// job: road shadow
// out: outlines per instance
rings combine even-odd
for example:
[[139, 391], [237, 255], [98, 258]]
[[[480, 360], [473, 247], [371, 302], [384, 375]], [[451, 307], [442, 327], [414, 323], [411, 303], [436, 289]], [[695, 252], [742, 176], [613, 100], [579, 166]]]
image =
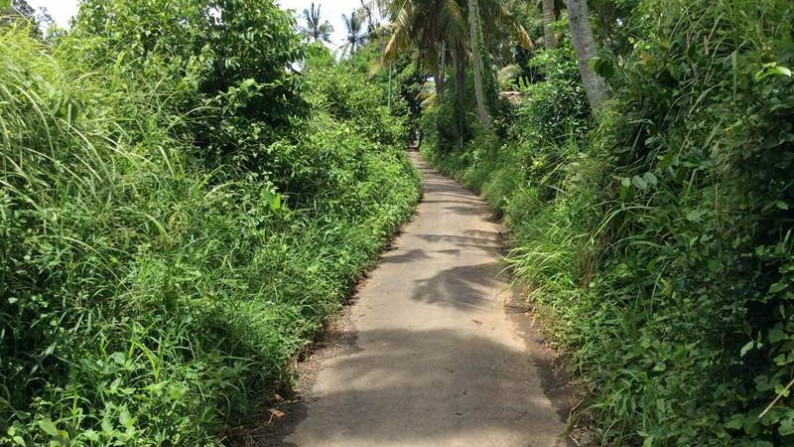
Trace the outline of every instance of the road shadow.
[[415, 262], [420, 260], [429, 259], [429, 257], [424, 250], [419, 249], [415, 249], [401, 254], [399, 251], [391, 252], [383, 256], [380, 260], [381, 264], [401, 264]]
[[475, 202], [481, 202], [478, 196], [472, 192], [462, 187], [451, 180], [441, 177], [428, 178], [426, 177], [422, 184], [424, 192], [426, 196], [431, 196], [447, 198], [453, 198]]
[[[246, 446], [267, 447], [308, 447], [321, 440], [343, 445], [347, 442], [375, 446], [399, 442], [405, 445], [424, 445], [449, 436], [481, 436], [484, 431], [508, 439], [530, 439], [540, 435], [547, 438], [559, 435], [563, 425], [536, 384], [532, 384], [536, 360], [524, 351], [496, 342], [487, 337], [447, 330], [379, 330], [358, 332], [359, 342], [368, 346], [378, 346], [377, 350], [349, 350], [333, 359], [322, 359], [327, 365], [325, 373], [334, 375], [333, 380], [345, 384], [341, 389], [331, 392], [316, 388], [297, 402], [282, 408], [287, 417], [269, 431], [252, 434]], [[308, 418], [307, 425], [300, 427], [302, 438], [310, 443], [298, 444], [294, 439], [297, 427]], [[537, 363], [544, 363], [546, 359], [538, 358]]]
[[492, 294], [493, 290], [503, 283], [498, 282], [498, 278], [503, 269], [502, 263], [495, 262], [482, 264], [454, 267], [440, 272], [430, 278], [417, 281], [412, 297], [414, 300], [430, 304], [454, 308], [460, 310], [478, 310], [491, 304], [491, 300], [496, 299]]
[[447, 246], [451, 244], [463, 252], [470, 250], [478, 250], [483, 252], [496, 258], [500, 257], [503, 250], [503, 246], [501, 242], [501, 235], [497, 232], [482, 232], [478, 236], [474, 236], [447, 234], [418, 234], [414, 236], [422, 239], [429, 243], [433, 244], [437, 243]]

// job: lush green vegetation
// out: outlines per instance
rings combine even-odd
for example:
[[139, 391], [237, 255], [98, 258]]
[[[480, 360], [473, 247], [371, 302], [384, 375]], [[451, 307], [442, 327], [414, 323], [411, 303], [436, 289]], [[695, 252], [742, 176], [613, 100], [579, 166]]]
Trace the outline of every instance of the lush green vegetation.
[[[86, 0], [71, 31], [54, 35], [46, 43], [24, 20], [6, 20], [0, 27], [0, 345], [0, 444], [27, 446], [60, 445], [80, 446], [217, 445], [224, 429], [248, 420], [269, 394], [292, 380], [291, 361], [321, 327], [401, 223], [410, 215], [419, 195], [418, 177], [403, 150], [407, 118], [389, 114], [385, 73], [370, 78], [367, 52], [337, 63], [323, 47], [307, 47], [295, 29], [294, 20], [270, 1], [215, 0]], [[292, 64], [302, 62], [301, 75]]]
[[[304, 27], [268, 0], [86, 0], [71, 31], [45, 34], [26, 20], [33, 10], [20, 7], [0, 21], [0, 341], [0, 445], [217, 445], [224, 430], [249, 418], [268, 394], [291, 381], [290, 362], [340, 303], [418, 200], [418, 177], [401, 148], [414, 125], [423, 128], [424, 153], [433, 163], [482, 193], [510, 227], [516, 245], [509, 257], [517, 281], [543, 316], [552, 339], [569, 354], [571, 369], [591, 393], [575, 417], [589, 417], [602, 446], [794, 446], [794, 115], [794, 7], [789, 0], [584, 0], [552, 1], [440, 0], [372, 1], [346, 16], [348, 58], [340, 62], [324, 48], [332, 30], [315, 5], [303, 12]], [[499, 96], [500, 88], [522, 93], [517, 104]]]
[[[504, 40], [486, 38], [499, 33], [485, 29], [487, 58], [521, 64], [503, 72], [502, 84], [524, 93], [520, 106], [490, 106], [495, 122], [490, 132], [478, 128], [473, 101], [476, 80], [469, 70], [465, 92], [468, 133], [466, 146], [460, 151], [455, 138], [467, 129], [456, 128], [457, 92], [444, 91], [435, 102], [429, 101], [423, 119], [426, 141], [424, 152], [435, 164], [484, 194], [496, 212], [503, 214], [516, 242], [510, 258], [518, 283], [525, 286], [556, 343], [570, 353], [571, 368], [591, 392], [591, 399], [579, 407], [581, 415], [591, 415], [602, 446], [794, 446], [794, 402], [790, 397], [794, 374], [794, 134], [794, 6], [789, 0], [752, 1], [671, 0], [625, 1], [590, 1], [590, 20], [599, 51], [583, 63], [571, 39], [576, 33], [563, 10], [546, 11], [547, 49], [516, 52], [506, 60], [499, 52]], [[513, 8], [540, 47], [545, 32], [542, 11], [533, 4]], [[609, 89], [587, 91], [582, 75], [605, 78]], [[495, 83], [496, 64], [485, 82]]]

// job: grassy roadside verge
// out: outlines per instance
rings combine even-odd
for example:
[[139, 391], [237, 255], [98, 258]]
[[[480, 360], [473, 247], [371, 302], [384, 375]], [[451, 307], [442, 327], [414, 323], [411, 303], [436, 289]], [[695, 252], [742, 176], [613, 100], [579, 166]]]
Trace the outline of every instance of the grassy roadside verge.
[[[385, 91], [363, 74], [335, 65], [324, 70], [350, 78], [369, 95], [348, 105], [359, 115], [344, 115], [328, 106], [330, 94], [319, 82], [307, 86], [311, 113], [291, 118], [288, 129], [267, 122], [259, 109], [271, 88], [246, 79], [210, 99], [199, 88], [208, 65], [189, 58], [164, 60], [150, 52], [148, 59], [115, 54], [110, 65], [85, 60], [87, 52], [116, 47], [78, 25], [74, 35], [53, 46], [31, 37], [25, 28], [0, 28], [0, 365], [0, 444], [26, 446], [55, 445], [86, 446], [219, 445], [218, 433], [247, 419], [270, 392], [291, 380], [288, 363], [342, 303], [349, 288], [376, 259], [382, 247], [412, 213], [419, 196], [419, 179], [402, 146], [403, 120], [387, 113]], [[263, 31], [297, 43], [287, 16], [271, 4], [250, 14], [269, 14]], [[139, 4], [118, 3], [116, 19]]]
[[[462, 150], [440, 124], [455, 118], [450, 99], [425, 108], [426, 155], [435, 166], [485, 196], [494, 211], [502, 215], [517, 245], [507, 259], [546, 321], [552, 339], [570, 354], [572, 372], [587, 385], [591, 398], [578, 409], [593, 417], [599, 444], [613, 446], [713, 446], [768, 447], [794, 444], [794, 411], [791, 404], [794, 277], [792, 232], [794, 139], [789, 123], [793, 115], [791, 2], [737, 3], [661, 1], [640, 2], [627, 22], [634, 45], [605, 72], [615, 93], [605, 108], [593, 117], [587, 108], [569, 42], [563, 38], [557, 50], [543, 54], [536, 67], [548, 74], [544, 80], [522, 87], [525, 102], [498, 115], [492, 133], [475, 135]], [[707, 42], [718, 27], [722, 33], [718, 52]]]

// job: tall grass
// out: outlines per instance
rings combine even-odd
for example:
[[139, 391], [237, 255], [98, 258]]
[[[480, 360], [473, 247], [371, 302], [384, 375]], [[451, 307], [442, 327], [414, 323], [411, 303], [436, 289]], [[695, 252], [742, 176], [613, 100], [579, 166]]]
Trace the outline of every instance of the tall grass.
[[637, 1], [624, 16], [626, 52], [609, 53], [622, 45], [611, 37], [603, 41], [602, 61], [614, 71], [609, 79], [616, 94], [606, 110], [597, 117], [580, 116], [581, 92], [564, 73], [573, 60], [561, 50], [542, 57], [554, 73], [545, 82], [526, 88], [526, 102], [503, 120], [502, 139], [479, 137], [463, 153], [426, 148], [437, 164], [482, 191], [510, 226], [517, 246], [509, 257], [518, 281], [527, 285], [557, 344], [569, 350], [572, 368], [593, 393], [581, 409], [593, 417], [601, 446], [794, 446], [794, 412], [791, 401], [794, 279], [792, 265], [794, 137], [792, 129], [794, 81], [789, 74], [794, 62], [791, 2], [707, 1]]
[[[248, 419], [270, 391], [291, 382], [290, 360], [321, 327], [326, 316], [340, 306], [351, 284], [372, 261], [397, 226], [409, 216], [418, 196], [418, 178], [398, 145], [382, 145], [318, 110], [313, 136], [300, 142], [288, 137], [269, 146], [292, 171], [270, 177], [229, 175], [222, 166], [212, 170], [190, 156], [196, 149], [172, 127], [191, 117], [173, 115], [168, 104], [177, 92], [162, 90], [168, 82], [131, 80], [120, 58], [118, 65], [85, 72], [66, 45], [53, 49], [28, 37], [25, 29], [0, 29], [0, 342], [0, 445], [126, 445], [217, 445], [222, 428]], [[330, 170], [297, 170], [302, 160], [322, 155]]]

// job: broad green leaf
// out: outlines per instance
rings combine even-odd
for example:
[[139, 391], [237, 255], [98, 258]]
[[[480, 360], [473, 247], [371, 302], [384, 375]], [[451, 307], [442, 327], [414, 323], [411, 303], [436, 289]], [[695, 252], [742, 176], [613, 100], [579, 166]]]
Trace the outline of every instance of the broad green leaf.
[[54, 422], [48, 419], [39, 420], [38, 424], [42, 431], [53, 437], [59, 437], [59, 430]]
[[89, 430], [86, 430], [83, 434], [87, 439], [94, 442], [98, 442], [100, 438], [99, 434], [94, 430]]
[[698, 222], [707, 211], [703, 210], [696, 209], [691, 211], [687, 214], [686, 219], [691, 222]]
[[120, 413], [119, 416], [119, 421], [121, 425], [127, 428], [132, 427], [134, 424], [134, 420], [127, 409], [123, 408]]
[[624, 188], [629, 188], [631, 185], [631, 179], [627, 177], [617, 176], [613, 176], [614, 179], [619, 181]]
[[107, 416], [103, 418], [101, 422], [101, 426], [102, 430], [104, 433], [109, 435], [114, 433], [115, 432], [115, 428], [109, 417], [111, 415], [107, 415]]
[[654, 435], [649, 435], [651, 436], [646, 437], [643, 442], [642, 447], [651, 447], [654, 445], [655, 437]]
[[756, 81], [760, 81], [768, 77], [773, 76], [792, 77], [792, 72], [790, 68], [773, 63], [764, 64], [763, 68], [756, 73], [755, 77]]
[[787, 67], [781, 66], [777, 66], [771, 69], [771, 74], [775, 75], [788, 77], [792, 77], [792, 70]]
[[776, 324], [773, 328], [769, 330], [769, 341], [772, 343], [777, 343], [787, 338], [784, 330], [782, 324]]
[[745, 416], [742, 414], [735, 414], [723, 425], [727, 428], [737, 430], [743, 428]]
[[740, 352], [740, 356], [744, 357], [755, 345], [755, 341], [751, 341], [746, 344], [741, 348]]
[[642, 191], [643, 191], [647, 190], [648, 186], [647, 182], [641, 177], [640, 176], [636, 176], [632, 178], [632, 184], [636, 187]]
[[780, 435], [784, 436], [788, 436], [794, 434], [794, 419], [788, 418], [781, 421], [778, 431], [779, 431]]
[[274, 199], [271, 201], [270, 205], [270, 209], [275, 212], [276, 211], [280, 211], [282, 208], [282, 199], [281, 195], [275, 195]]

